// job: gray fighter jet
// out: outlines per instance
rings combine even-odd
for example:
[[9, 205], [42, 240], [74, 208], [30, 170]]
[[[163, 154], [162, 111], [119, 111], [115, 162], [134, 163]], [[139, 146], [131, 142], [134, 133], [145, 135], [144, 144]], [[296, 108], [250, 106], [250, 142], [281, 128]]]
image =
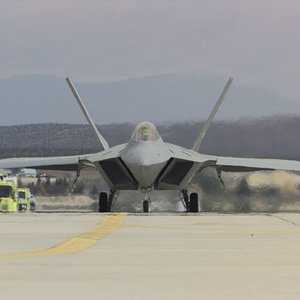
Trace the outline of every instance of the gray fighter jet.
[[162, 139], [154, 125], [150, 122], [143, 122], [137, 125], [128, 143], [111, 147], [97, 129], [78, 94], [70, 79], [66, 78], [68, 84], [95, 135], [102, 150], [97, 153], [72, 156], [28, 158], [12, 158], [0, 160], [0, 168], [10, 169], [17, 168], [28, 168], [77, 171], [77, 179], [82, 168], [92, 167], [99, 171], [110, 188], [110, 193], [101, 192], [99, 196], [99, 212], [109, 212], [119, 190], [138, 190], [144, 193], [143, 204], [143, 211], [148, 213], [150, 209], [148, 193], [154, 190], [179, 190], [183, 204], [187, 212], [199, 212], [198, 193], [188, 193], [189, 184], [197, 173], [208, 167], [215, 167], [222, 183], [221, 175], [222, 171], [238, 172], [245, 171], [270, 170], [280, 169], [294, 171], [300, 171], [300, 162], [288, 160], [239, 158], [205, 155], [198, 152], [206, 133], [232, 82], [232, 77], [228, 80], [221, 95], [191, 149], [187, 149], [173, 144], [165, 143]]

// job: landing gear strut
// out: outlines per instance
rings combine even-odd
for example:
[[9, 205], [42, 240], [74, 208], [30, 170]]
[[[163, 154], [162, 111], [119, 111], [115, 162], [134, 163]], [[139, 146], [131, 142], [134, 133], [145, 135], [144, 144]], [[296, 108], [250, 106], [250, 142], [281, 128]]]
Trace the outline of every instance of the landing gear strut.
[[222, 184], [223, 189], [225, 190], [225, 184], [222, 178], [221, 168], [220, 167], [216, 167], [217, 174], [221, 184]]
[[117, 197], [117, 191], [113, 190], [111, 190], [110, 193], [108, 201], [108, 207], [109, 211], [111, 211], [112, 205], [114, 201]]
[[189, 210], [189, 198], [187, 190], [183, 190], [182, 193], [182, 200], [183, 204], [186, 209], [187, 213]]

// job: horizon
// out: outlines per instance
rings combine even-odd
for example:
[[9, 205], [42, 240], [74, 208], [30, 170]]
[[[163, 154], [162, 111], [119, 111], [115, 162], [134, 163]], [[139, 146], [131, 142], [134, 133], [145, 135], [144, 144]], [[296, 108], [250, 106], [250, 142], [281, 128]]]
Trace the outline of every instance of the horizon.
[[[124, 123], [129, 122], [136, 124], [142, 121], [147, 120], [155, 124], [191, 121], [195, 122], [207, 119], [221, 92], [226, 82], [226, 78], [200, 72], [186, 75], [172, 74], [164, 74], [152, 76], [147, 76], [106, 83], [80, 82], [74, 84], [96, 124]], [[6, 125], [36, 123], [85, 123], [83, 116], [64, 79], [58, 76], [49, 74], [30, 74], [0, 79], [0, 93], [6, 112], [0, 119], [0, 125]], [[216, 120], [230, 121], [244, 119], [260, 118], [279, 114], [296, 115], [296, 111], [300, 111], [300, 103], [297, 99], [282, 97], [261, 86], [239, 84], [234, 81], [219, 111], [216, 116]]]

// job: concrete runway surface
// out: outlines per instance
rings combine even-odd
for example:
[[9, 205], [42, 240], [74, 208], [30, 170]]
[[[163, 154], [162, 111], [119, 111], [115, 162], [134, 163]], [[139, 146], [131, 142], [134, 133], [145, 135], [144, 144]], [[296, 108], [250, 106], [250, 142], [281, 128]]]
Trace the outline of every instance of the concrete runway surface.
[[92, 213], [72, 214], [35, 214], [0, 215], [1, 246], [0, 251], [0, 299], [175, 299], [300, 299], [300, 214], [280, 214], [268, 215], [264, 214], [232, 215], [204, 214], [193, 215], [153, 214], [148, 215], [120, 214], [96, 214]]

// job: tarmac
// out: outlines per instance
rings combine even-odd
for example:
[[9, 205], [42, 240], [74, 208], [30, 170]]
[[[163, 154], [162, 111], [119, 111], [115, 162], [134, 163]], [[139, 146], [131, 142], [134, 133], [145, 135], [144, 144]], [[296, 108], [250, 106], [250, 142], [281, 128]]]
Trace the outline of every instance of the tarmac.
[[119, 213], [107, 214], [85, 213], [31, 213], [27, 214], [0, 214], [0, 299], [73, 299], [197, 299], [300, 299], [300, 214], [192, 214], [133, 214]]

